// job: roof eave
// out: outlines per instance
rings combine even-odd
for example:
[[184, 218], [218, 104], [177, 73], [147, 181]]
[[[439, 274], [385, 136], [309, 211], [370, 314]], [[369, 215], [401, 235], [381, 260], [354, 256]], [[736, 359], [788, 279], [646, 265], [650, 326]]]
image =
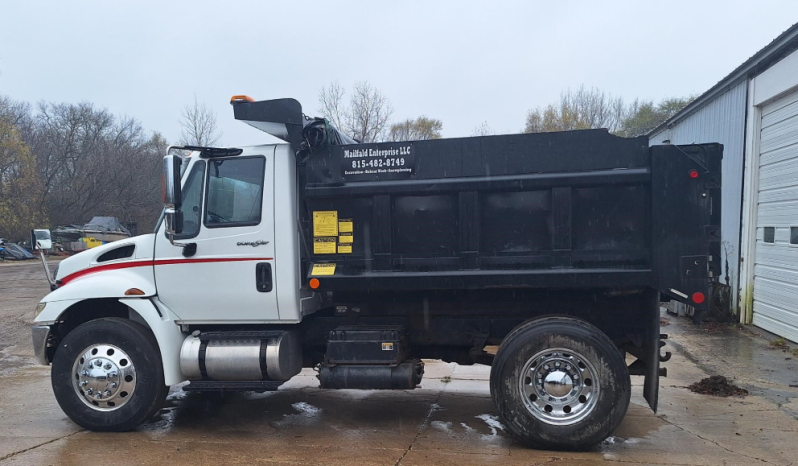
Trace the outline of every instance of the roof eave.
[[777, 61], [786, 52], [790, 52], [798, 48], [798, 23], [796, 23], [739, 66], [728, 75], [673, 116], [653, 129], [647, 134], [648, 138], [660, 132], [693, 113], [720, 94], [724, 93], [743, 80], [760, 73]]

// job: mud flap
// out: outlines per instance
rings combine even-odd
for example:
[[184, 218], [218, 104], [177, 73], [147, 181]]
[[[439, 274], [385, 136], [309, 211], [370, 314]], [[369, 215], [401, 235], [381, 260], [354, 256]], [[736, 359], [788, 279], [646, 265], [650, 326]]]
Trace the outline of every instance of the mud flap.
[[644, 309], [642, 310], [644, 315], [644, 337], [642, 346], [642, 350], [644, 357], [644, 378], [643, 391], [644, 397], [653, 411], [657, 412], [658, 400], [660, 365], [660, 293], [653, 289], [647, 289], [643, 301]]

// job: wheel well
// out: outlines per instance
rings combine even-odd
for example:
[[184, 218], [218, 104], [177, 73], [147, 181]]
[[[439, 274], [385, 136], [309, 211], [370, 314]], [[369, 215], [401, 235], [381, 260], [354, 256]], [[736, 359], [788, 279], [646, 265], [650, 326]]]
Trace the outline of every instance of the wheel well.
[[87, 322], [97, 319], [107, 317], [116, 317], [130, 319], [130, 308], [124, 304], [119, 302], [117, 298], [100, 298], [81, 301], [71, 306], [60, 315], [58, 323], [53, 326], [52, 337], [55, 340], [53, 345], [48, 347], [48, 358], [51, 362], [58, 344], [66, 335], [79, 326]]

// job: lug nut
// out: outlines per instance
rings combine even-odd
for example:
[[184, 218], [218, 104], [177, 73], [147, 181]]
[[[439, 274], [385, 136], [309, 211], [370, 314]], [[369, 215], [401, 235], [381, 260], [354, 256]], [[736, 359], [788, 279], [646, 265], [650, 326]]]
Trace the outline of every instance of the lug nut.
[[100, 360], [96, 360], [94, 364], [96, 365], [94, 366], [98, 366], [98, 367], [102, 365], [102, 362]]
[[89, 372], [87, 370], [83, 370], [81, 373], [81, 375], [85, 377], [85, 376], [89, 376]]
[[100, 399], [102, 397], [102, 393], [98, 391], [95, 395], [96, 400], [97, 399]]
[[118, 384], [116, 382], [112, 382], [109, 384], [110, 388], [114, 388], [113, 389], [117, 388]]
[[93, 393], [93, 389], [91, 388], [90, 388], [86, 390], [86, 394], [89, 395], [91, 395]]
[[118, 373], [117, 371], [111, 371], [113, 372], [109, 372], [108, 375], [109, 378], [113, 378], [117, 377]]
[[109, 390], [105, 390], [103, 393], [104, 397], [105, 395], [106, 397], [111, 395], [111, 391]]
[[104, 367], [105, 370], [110, 370], [112, 366], [111, 365], [110, 363], [106, 363]]
[[88, 386], [88, 381], [84, 380], [80, 382], [80, 386], [85, 387], [87, 384]]
[[555, 367], [560, 367], [561, 365], [561, 363], [560, 362], [556, 362], [555, 365]]

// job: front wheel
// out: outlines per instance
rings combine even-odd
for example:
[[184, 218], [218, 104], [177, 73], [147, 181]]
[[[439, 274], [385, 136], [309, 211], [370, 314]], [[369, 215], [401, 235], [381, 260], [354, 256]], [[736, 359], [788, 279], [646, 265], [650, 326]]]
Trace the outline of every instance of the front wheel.
[[581, 320], [565, 317], [550, 317], [526, 322], [515, 329], [507, 336], [498, 351], [491, 370], [491, 394], [502, 420], [515, 437], [534, 448], [561, 450], [580, 450], [591, 447], [607, 438], [620, 423], [625, 415], [630, 399], [630, 377], [622, 354], [608, 337], [595, 327]]
[[118, 318], [104, 318], [82, 324], [69, 333], [60, 343], [54, 356], [51, 375], [52, 386], [59, 405], [69, 418], [82, 427], [96, 431], [124, 431], [132, 429], [153, 416], [161, 406], [169, 389], [164, 383], [162, 363], [157, 343], [151, 332], [143, 326], [130, 320]]

